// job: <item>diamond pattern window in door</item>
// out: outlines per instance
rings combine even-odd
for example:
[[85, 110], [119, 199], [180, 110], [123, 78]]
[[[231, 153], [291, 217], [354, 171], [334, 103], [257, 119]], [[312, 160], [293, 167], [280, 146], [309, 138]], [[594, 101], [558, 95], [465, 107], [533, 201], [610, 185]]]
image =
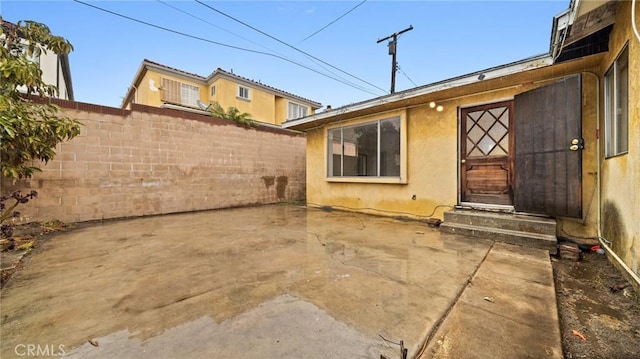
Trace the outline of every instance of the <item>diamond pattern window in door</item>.
[[488, 131], [488, 135], [495, 141], [499, 143], [500, 143], [503, 138], [508, 134], [508, 129], [503, 126], [500, 122], [496, 122], [492, 128]]
[[506, 107], [496, 107], [498, 108], [493, 108], [488, 110], [488, 111], [494, 118], [499, 119], [506, 119], [508, 124], [508, 108]]
[[500, 156], [508, 155], [509, 149], [508, 133], [509, 131], [509, 114], [508, 107], [500, 107], [487, 110], [468, 113], [466, 118], [467, 132], [467, 157]]
[[477, 122], [477, 124], [481, 126], [483, 130], [487, 131], [494, 124], [496, 120], [488, 111], [485, 111], [482, 115]]
[[467, 135], [468, 139], [469, 139], [475, 144], [479, 142], [485, 134], [484, 130], [483, 130], [478, 126], [473, 126], [469, 131]]

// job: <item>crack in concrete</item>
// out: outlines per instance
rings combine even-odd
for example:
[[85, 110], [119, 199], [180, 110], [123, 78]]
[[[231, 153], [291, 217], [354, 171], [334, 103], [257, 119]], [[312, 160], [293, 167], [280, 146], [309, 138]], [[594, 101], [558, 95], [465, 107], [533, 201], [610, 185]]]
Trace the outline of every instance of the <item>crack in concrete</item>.
[[413, 352], [411, 357], [417, 358], [421, 357], [424, 353], [424, 351], [433, 338], [444, 321], [449, 315], [454, 306], [455, 306], [464, 292], [469, 286], [475, 277], [478, 271], [481, 266], [485, 261], [492, 249], [496, 242], [493, 241], [485, 254], [474, 270], [469, 276], [465, 284], [460, 289], [451, 303], [442, 315], [427, 334], [422, 344], [414, 354]]

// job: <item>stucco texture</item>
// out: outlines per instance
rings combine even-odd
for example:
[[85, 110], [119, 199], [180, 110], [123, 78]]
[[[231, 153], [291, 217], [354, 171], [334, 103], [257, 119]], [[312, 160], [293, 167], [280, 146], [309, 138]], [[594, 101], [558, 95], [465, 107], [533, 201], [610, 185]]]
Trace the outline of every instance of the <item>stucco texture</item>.
[[237, 97], [239, 84], [222, 78], [215, 81], [216, 89], [216, 95], [215, 100], [219, 102], [226, 110], [231, 105], [238, 108], [240, 112], [245, 112], [250, 114], [250, 118], [258, 121], [275, 124], [277, 120], [274, 118], [275, 112], [275, 95], [261, 91], [253, 87], [243, 84], [242, 86], [250, 89], [250, 100], [241, 99]]
[[[629, 149], [628, 153], [603, 160], [602, 173], [602, 234], [604, 238], [612, 243], [612, 248], [636, 274], [640, 274], [640, 97], [640, 40], [634, 36], [631, 24], [631, 1], [620, 2], [616, 15], [615, 25], [610, 37], [609, 48], [606, 59], [602, 62], [601, 73], [604, 74], [611, 66], [624, 47], [628, 45], [629, 55], [629, 110], [628, 117]], [[635, 23], [640, 26], [640, 13], [636, 8]], [[601, 127], [604, 128], [604, 115], [601, 120]]]
[[[600, 56], [523, 72], [454, 89], [447, 89], [427, 95], [404, 108], [400, 102], [396, 111], [405, 111], [407, 120], [406, 164], [408, 176], [399, 183], [368, 183], [348, 182], [336, 182], [327, 178], [326, 150], [327, 146], [326, 138], [328, 129], [337, 126], [344, 126], [363, 121], [389, 118], [395, 111], [381, 106], [377, 113], [349, 118], [336, 119], [333, 123], [307, 131], [307, 198], [310, 205], [333, 207], [394, 216], [400, 215], [417, 218], [430, 217], [442, 218], [444, 211], [458, 204], [458, 179], [459, 159], [458, 150], [459, 112], [461, 108], [513, 99], [515, 95], [536, 88], [577, 73], [583, 73], [583, 136], [585, 140], [585, 149], [583, 153], [583, 219], [561, 221], [564, 235], [578, 237], [595, 237], [597, 228], [596, 177], [597, 169], [596, 142], [597, 104], [597, 77], [585, 73], [596, 71]], [[440, 112], [428, 105], [432, 100], [444, 108]]]

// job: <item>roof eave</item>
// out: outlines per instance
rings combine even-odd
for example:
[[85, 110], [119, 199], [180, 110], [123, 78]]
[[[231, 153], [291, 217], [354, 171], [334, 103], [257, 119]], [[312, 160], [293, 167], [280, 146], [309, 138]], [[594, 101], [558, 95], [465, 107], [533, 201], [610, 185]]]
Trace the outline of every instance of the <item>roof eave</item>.
[[178, 77], [191, 79], [191, 80], [200, 82], [204, 83], [207, 79], [205, 77], [193, 74], [169, 67], [144, 60], [143, 63], [146, 67], [153, 70], [157, 72], [168, 74]]
[[221, 69], [217, 69], [207, 77], [205, 81], [207, 84], [211, 84], [215, 79], [220, 78], [224, 78], [229, 79], [240, 82], [249, 86], [258, 87], [262, 90], [276, 95], [281, 97], [293, 99], [297, 101], [308, 105], [316, 109], [321, 108], [323, 104], [280, 90], [263, 84], [228, 72]]
[[121, 108], [125, 108], [130, 102], [131, 97], [133, 96], [140, 82], [147, 65], [144, 60], [139, 67], [121, 103]]
[[[316, 122], [328, 119], [338, 115], [344, 115], [383, 104], [407, 99], [434, 93], [444, 90], [471, 84], [480, 81], [484, 81], [533, 69], [548, 66], [553, 63], [553, 58], [548, 54], [543, 54], [511, 63], [468, 74], [400, 92], [375, 98], [358, 103], [345, 106], [306, 117], [294, 120], [287, 121], [282, 124], [282, 128], [302, 130], [299, 128], [304, 125], [310, 125]], [[482, 75], [482, 80], [478, 78]]]

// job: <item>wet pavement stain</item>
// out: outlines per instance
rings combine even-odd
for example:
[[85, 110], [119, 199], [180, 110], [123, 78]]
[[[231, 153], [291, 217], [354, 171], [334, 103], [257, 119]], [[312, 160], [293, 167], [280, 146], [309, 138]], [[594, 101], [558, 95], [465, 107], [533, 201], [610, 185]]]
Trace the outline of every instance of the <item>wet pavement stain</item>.
[[[381, 340], [379, 336], [404, 341], [408, 347], [418, 348], [431, 328], [445, 312], [487, 252], [492, 242], [444, 234], [421, 223], [335, 211], [329, 212], [296, 206], [274, 205], [115, 221], [92, 225], [56, 236], [33, 254], [24, 269], [16, 273], [2, 291], [1, 358], [16, 357], [15, 348], [21, 344], [63, 345], [67, 354], [80, 353], [85, 357], [155, 357], [150, 354], [141, 355], [136, 345], [148, 343], [156, 349], [164, 347], [167, 352], [212, 355], [236, 347], [236, 357], [261, 358], [265, 355], [244, 344], [251, 342], [281, 357], [299, 357], [301, 346], [306, 346], [315, 319], [302, 319], [291, 326], [288, 317], [275, 314], [264, 328], [289, 328], [277, 335], [273, 330], [236, 332], [232, 335], [211, 334], [211, 339], [196, 346], [187, 335], [197, 325], [247, 325], [260, 318], [246, 314], [266, 306], [303, 308], [301, 318], [317, 318], [333, 332], [317, 336], [326, 357], [343, 357], [342, 353], [354, 353], [354, 357], [379, 357], [380, 353], [392, 356], [398, 349]], [[163, 333], [172, 330], [177, 333], [174, 340], [162, 339]], [[349, 344], [332, 339], [336, 337], [357, 338]], [[99, 348], [85, 345], [90, 340], [101, 342]]]

